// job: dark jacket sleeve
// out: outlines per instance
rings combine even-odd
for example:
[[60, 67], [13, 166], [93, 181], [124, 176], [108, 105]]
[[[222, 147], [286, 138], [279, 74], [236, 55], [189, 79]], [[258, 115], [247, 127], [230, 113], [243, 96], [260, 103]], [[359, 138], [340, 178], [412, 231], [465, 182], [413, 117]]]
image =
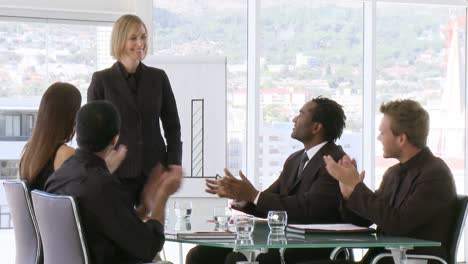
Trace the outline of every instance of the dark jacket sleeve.
[[99, 73], [97, 72], [93, 73], [93, 74], [91, 82], [87, 91], [87, 102], [89, 102], [97, 100], [104, 100], [104, 87], [102, 86], [100, 78], [98, 76]]
[[371, 221], [360, 216], [347, 208], [346, 201], [342, 199], [341, 198], [340, 205], [340, 215], [344, 222], [352, 223], [352, 224], [365, 227], [372, 225]]
[[419, 176], [415, 181], [413, 190], [407, 195], [405, 199], [399, 207], [390, 206], [379, 194], [371, 191], [368, 187], [361, 183], [356, 186], [347, 203], [347, 208], [364, 218], [369, 220], [378, 225], [379, 229], [388, 234], [395, 235], [406, 235], [423, 226], [429, 222], [450, 203], [453, 198], [452, 175], [446, 166], [431, 166], [431, 168], [424, 168]]
[[121, 250], [133, 258], [143, 261], [152, 261], [156, 254], [162, 249], [165, 240], [164, 233], [164, 228], [162, 224], [155, 220], [151, 220], [144, 222], [139, 219], [132, 208], [124, 201], [121, 188], [113, 182], [103, 185], [102, 189], [95, 195], [99, 197], [94, 197], [94, 206], [89, 210], [93, 210], [94, 217], [97, 222], [97, 226], [101, 227], [101, 232]]
[[[235, 202], [231, 203], [231, 207], [236, 210], [262, 218], [266, 218], [268, 214], [266, 214], [257, 210], [257, 206], [252, 202], [238, 201], [233, 201]], [[279, 178], [271, 185], [265, 190], [263, 191], [266, 192], [275, 193], [279, 194]]]
[[261, 193], [257, 205], [257, 211], [266, 215], [269, 210], [284, 210], [288, 212], [288, 218], [291, 222], [302, 223], [319, 223], [336, 221], [338, 217], [338, 207], [339, 203], [338, 199], [339, 195], [339, 189], [338, 184], [335, 179], [330, 176], [324, 167], [320, 167], [316, 180], [306, 192], [300, 192], [290, 195], [281, 195], [278, 193], [267, 190]]
[[181, 128], [180, 121], [178, 113], [176, 101], [168, 78], [166, 73], [162, 70], [163, 84], [163, 98], [161, 112], [160, 117], [164, 130], [164, 135], [166, 139], [167, 145], [167, 157], [168, 165], [174, 164], [181, 165], [182, 155]]

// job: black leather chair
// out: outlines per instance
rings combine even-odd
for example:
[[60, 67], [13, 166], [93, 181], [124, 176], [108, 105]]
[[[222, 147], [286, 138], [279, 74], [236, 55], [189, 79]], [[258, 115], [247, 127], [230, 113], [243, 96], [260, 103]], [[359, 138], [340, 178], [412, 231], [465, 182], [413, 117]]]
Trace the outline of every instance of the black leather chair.
[[88, 253], [82, 230], [77, 208], [74, 198], [70, 196], [51, 194], [36, 190], [32, 190], [31, 194], [35, 212], [42, 239], [44, 250], [44, 263], [51, 264], [85, 264], [89, 263]]
[[35, 216], [28, 189], [25, 181], [21, 180], [16, 180], [12, 181], [5, 181], [3, 184], [5, 191], [8, 204], [10, 208], [14, 229], [16, 248], [16, 259], [15, 263], [20, 264], [42, 264], [43, 262], [41, 238]]
[[[458, 195], [456, 203], [456, 216], [454, 219], [453, 228], [451, 234], [451, 238], [449, 243], [447, 246], [449, 253], [447, 261], [444, 260], [439, 257], [430, 255], [423, 255], [407, 254], [407, 259], [419, 259], [436, 260], [444, 264], [457, 264], [457, 255], [458, 247], [463, 231], [465, 224], [467, 214], [468, 200], [468, 196], [464, 195]], [[387, 253], [383, 253], [375, 257], [372, 263], [377, 263], [381, 258], [388, 257], [392, 257], [392, 255]]]

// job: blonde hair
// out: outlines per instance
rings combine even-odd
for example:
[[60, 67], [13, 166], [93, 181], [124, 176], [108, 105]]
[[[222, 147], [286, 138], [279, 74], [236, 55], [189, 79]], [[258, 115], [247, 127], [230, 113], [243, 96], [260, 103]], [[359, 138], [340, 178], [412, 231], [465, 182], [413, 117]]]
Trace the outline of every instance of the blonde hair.
[[[112, 31], [111, 40], [111, 56], [115, 58], [116, 60], [120, 60], [124, 51], [127, 38], [131, 31], [135, 29], [140, 26], [143, 26], [147, 34], [148, 33], [147, 29], [143, 21], [136, 15], [127, 14], [120, 17], [115, 23]], [[147, 53], [147, 47], [145, 47], [144, 52], [145, 57]]]

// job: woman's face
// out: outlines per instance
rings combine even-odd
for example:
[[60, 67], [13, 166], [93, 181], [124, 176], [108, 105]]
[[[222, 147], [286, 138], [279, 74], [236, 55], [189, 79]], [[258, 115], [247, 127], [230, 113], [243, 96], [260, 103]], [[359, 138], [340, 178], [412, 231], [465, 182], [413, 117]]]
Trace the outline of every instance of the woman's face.
[[122, 59], [127, 59], [139, 61], [143, 60], [145, 56], [145, 49], [147, 49], [147, 33], [143, 25], [140, 26], [130, 31], [128, 35], [126, 40], [123, 54]]

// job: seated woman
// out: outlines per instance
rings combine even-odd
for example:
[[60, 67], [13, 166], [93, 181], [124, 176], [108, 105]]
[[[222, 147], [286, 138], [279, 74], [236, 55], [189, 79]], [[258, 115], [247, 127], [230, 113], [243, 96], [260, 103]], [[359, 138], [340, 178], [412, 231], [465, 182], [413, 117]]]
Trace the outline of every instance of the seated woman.
[[50, 175], [61, 166], [64, 161], [74, 154], [75, 150], [71, 147], [66, 145], [74, 137], [74, 128], [75, 116], [81, 105], [81, 95], [78, 89], [74, 85], [67, 83], [56, 82], [49, 87], [44, 94], [41, 100], [37, 116], [30, 140], [25, 144], [19, 166], [20, 174], [20, 178], [26, 180], [28, 183], [30, 190], [36, 189], [43, 190], [45, 182]]

